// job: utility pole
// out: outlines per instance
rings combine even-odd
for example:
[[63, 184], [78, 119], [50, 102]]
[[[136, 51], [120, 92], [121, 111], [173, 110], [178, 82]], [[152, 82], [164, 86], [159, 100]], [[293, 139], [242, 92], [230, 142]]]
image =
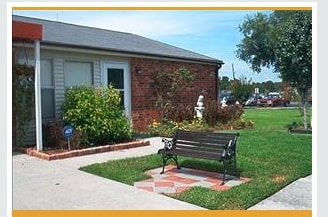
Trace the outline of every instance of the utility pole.
[[235, 80], [235, 75], [234, 66], [232, 62], [232, 68], [233, 80]]

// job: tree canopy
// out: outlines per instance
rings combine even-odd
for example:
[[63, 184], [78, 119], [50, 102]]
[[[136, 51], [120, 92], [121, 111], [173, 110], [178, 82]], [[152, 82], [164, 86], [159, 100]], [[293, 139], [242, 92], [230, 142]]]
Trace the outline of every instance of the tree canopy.
[[[236, 56], [247, 63], [254, 72], [260, 73], [263, 67], [273, 68], [274, 72], [279, 73], [283, 82], [296, 89], [300, 95], [304, 106], [304, 117], [306, 116], [308, 92], [312, 86], [312, 11], [302, 10], [289, 10], [287, 11], [274, 11], [270, 14], [258, 12], [253, 16], [248, 15], [239, 27], [239, 31], [243, 34], [243, 38], [237, 46]], [[306, 119], [305, 126], [306, 128]]]
[[[263, 67], [273, 67], [274, 71], [280, 73], [283, 79], [293, 82], [297, 76], [289, 76], [292, 74], [285, 72], [291, 67], [295, 70], [296, 65], [300, 65], [297, 72], [312, 71], [312, 11], [273, 11], [271, 14], [257, 13], [253, 16], [247, 15], [245, 19], [241, 25], [239, 25], [239, 30], [242, 34], [243, 38], [239, 44], [237, 45], [236, 56], [250, 65], [250, 68], [255, 72], [260, 73]], [[302, 70], [298, 70], [301, 66]]]

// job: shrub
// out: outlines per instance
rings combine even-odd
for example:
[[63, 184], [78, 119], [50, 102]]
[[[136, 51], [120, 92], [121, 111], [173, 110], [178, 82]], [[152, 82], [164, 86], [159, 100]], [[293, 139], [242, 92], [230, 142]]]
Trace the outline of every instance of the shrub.
[[240, 105], [231, 105], [221, 108], [220, 106], [218, 111], [219, 115], [219, 123], [224, 124], [229, 123], [227, 122], [232, 121], [236, 120], [241, 117], [242, 114], [244, 114], [244, 110], [242, 106]]
[[82, 142], [91, 145], [99, 145], [125, 141], [132, 139], [132, 132], [130, 122], [128, 118], [124, 114], [123, 108], [120, 103], [120, 98], [119, 91], [115, 89], [111, 86], [98, 88], [83, 86], [75, 87], [67, 91], [65, 95], [65, 100], [62, 106], [63, 114], [63, 120], [71, 125], [82, 133]]
[[180, 129], [180, 130], [201, 131], [206, 131], [208, 128], [207, 124], [205, 123], [204, 119], [202, 119], [194, 118], [193, 120], [189, 121], [178, 122], [170, 121], [166, 121], [158, 122], [154, 121], [153, 123], [149, 125], [148, 129], [148, 133], [153, 136], [156, 136], [171, 137], [174, 135], [175, 131]]
[[193, 105], [188, 105], [180, 104], [178, 105], [173, 107], [168, 110], [168, 118], [176, 122], [191, 121], [194, 119], [195, 115], [195, 110]]
[[246, 120], [242, 118], [239, 118], [228, 122], [225, 126], [221, 126], [223, 130], [224, 129], [234, 130], [245, 129], [253, 129], [254, 127], [254, 122], [250, 120]]
[[220, 117], [219, 110], [220, 108], [215, 100], [211, 101], [208, 101], [210, 102], [206, 103], [204, 111], [204, 119], [205, 119], [209, 126], [214, 127], [219, 121]]
[[205, 107], [204, 113], [204, 117], [209, 126], [213, 127], [214, 126], [218, 124], [226, 124], [229, 122], [236, 120], [241, 117], [241, 116], [244, 112], [244, 110], [242, 106], [238, 105], [230, 105], [222, 108], [218, 105], [216, 101], [212, 101], [208, 103], [207, 103]]
[[164, 121], [160, 122], [154, 121], [148, 127], [148, 133], [153, 136], [158, 136], [169, 137], [173, 136], [174, 132], [178, 129], [179, 129], [178, 123], [177, 123], [173, 121]]
[[[64, 124], [61, 122], [56, 122], [52, 123], [46, 123], [44, 126], [44, 131], [45, 133], [43, 134], [44, 140], [44, 146], [61, 150], [66, 149], [68, 149], [68, 140], [64, 137], [63, 132]], [[84, 148], [88, 146], [82, 142], [81, 139], [82, 139], [82, 135], [81, 131], [77, 130], [75, 130], [75, 132], [73, 136], [70, 140], [70, 148], [71, 150]]]

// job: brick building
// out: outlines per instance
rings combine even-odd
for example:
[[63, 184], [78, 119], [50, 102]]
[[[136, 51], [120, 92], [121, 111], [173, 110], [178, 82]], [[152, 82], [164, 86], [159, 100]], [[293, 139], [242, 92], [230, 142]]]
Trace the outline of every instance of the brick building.
[[[57, 120], [61, 118], [61, 105], [64, 99], [65, 90], [72, 86], [82, 84], [100, 86], [112, 83], [120, 90], [124, 103], [125, 111], [130, 118], [136, 131], [144, 131], [153, 118], [156, 112], [155, 105], [156, 98], [154, 88], [154, 81], [151, 74], [163, 67], [171, 73], [181, 67], [187, 68], [195, 77], [194, 81], [182, 91], [178, 97], [181, 103], [185, 104], [196, 103], [199, 95], [203, 93], [205, 100], [216, 99], [217, 95], [218, 70], [222, 67], [223, 61], [133, 34], [82, 26], [59, 22], [12, 15], [13, 22], [21, 22], [42, 25], [42, 39], [40, 43], [41, 104], [42, 122]], [[13, 62], [34, 64], [33, 45], [30, 41], [21, 41], [13, 39]], [[35, 144], [35, 121], [31, 121], [28, 136], [28, 143]]]

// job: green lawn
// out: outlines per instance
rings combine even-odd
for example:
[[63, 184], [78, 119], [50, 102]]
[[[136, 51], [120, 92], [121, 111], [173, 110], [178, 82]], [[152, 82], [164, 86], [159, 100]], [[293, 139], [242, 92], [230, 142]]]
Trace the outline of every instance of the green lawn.
[[[237, 147], [237, 165], [241, 176], [252, 178], [250, 182], [232, 188], [228, 191], [216, 191], [201, 187], [195, 187], [173, 197], [209, 209], [217, 210], [226, 209], [246, 209], [271, 195], [285, 186], [299, 178], [312, 174], [312, 135], [308, 134], [291, 134], [287, 132], [287, 126], [293, 122], [302, 122], [302, 118], [298, 109], [250, 109], [245, 111], [245, 116], [242, 118], [254, 121], [254, 129], [238, 130], [241, 135], [238, 140]], [[144, 171], [161, 166], [161, 156], [156, 154], [147, 156], [113, 161], [88, 166], [81, 168], [81, 170], [131, 185], [136, 181], [140, 181], [149, 177], [142, 172]], [[196, 168], [211, 171], [222, 171], [222, 164], [216, 161], [191, 159], [182, 157], [178, 159], [182, 166]]]

